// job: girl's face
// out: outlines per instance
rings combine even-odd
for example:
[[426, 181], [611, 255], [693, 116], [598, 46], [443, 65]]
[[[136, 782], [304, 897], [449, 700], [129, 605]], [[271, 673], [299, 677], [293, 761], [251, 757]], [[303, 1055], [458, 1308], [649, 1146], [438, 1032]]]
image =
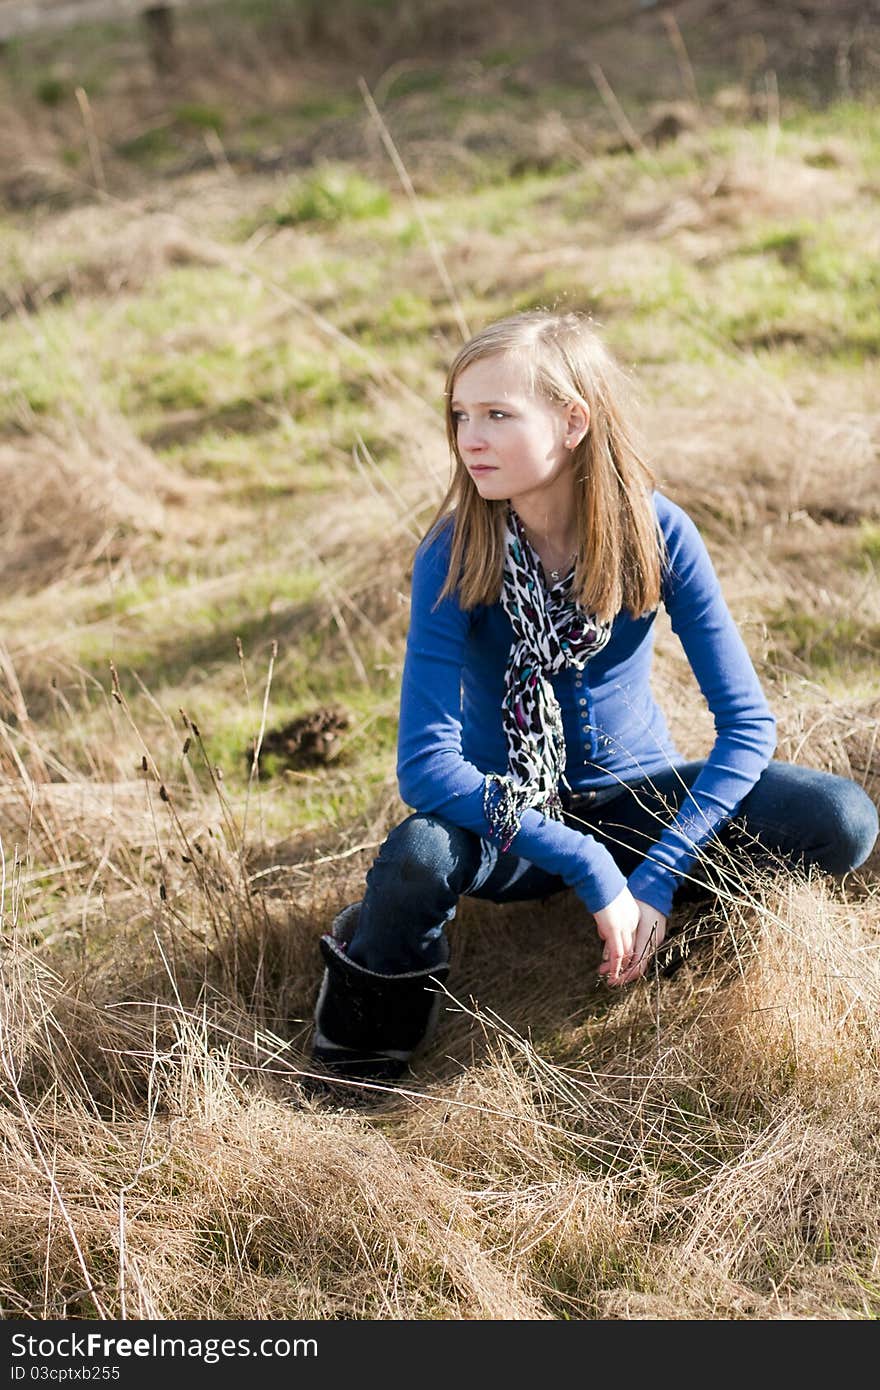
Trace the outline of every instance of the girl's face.
[[463, 368], [455, 380], [450, 404], [460, 456], [480, 495], [488, 500], [508, 499], [519, 513], [521, 505], [533, 512], [537, 504], [569, 503], [573, 488], [571, 450], [586, 432], [589, 421], [583, 408], [574, 403], [566, 405], [530, 393], [524, 370], [515, 358], [501, 354], [480, 359]]

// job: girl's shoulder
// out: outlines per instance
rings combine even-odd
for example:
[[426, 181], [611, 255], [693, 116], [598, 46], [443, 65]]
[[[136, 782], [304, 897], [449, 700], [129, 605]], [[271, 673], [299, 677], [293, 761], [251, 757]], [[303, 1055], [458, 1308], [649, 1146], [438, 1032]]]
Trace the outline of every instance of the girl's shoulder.
[[456, 594], [447, 594], [444, 599], [439, 598], [446, 584], [450, 566], [453, 531], [452, 518], [447, 516], [434, 523], [418, 544], [412, 561], [411, 584], [411, 594], [413, 607], [432, 611], [441, 602], [445, 609], [458, 606]]
[[449, 566], [454, 526], [452, 515], [447, 515], [435, 522], [421, 539], [416, 549], [414, 559], [414, 571], [441, 573], [445, 576]]
[[651, 495], [659, 530], [668, 557], [683, 551], [700, 550], [705, 546], [698, 527], [686, 510], [656, 488]]
[[412, 584], [413, 602], [424, 600], [426, 595], [430, 595], [432, 606], [443, 606], [444, 610], [456, 610], [467, 618], [468, 622], [473, 622], [487, 605], [479, 602], [463, 608], [460, 591], [461, 573], [458, 582], [448, 586], [453, 558], [453, 542], [455, 538], [455, 512], [442, 517], [433, 524], [417, 546], [412, 567]]
[[452, 511], [433, 522], [420, 541], [416, 553], [433, 551], [439, 548], [441, 553], [449, 554], [453, 535], [455, 515]]
[[657, 489], [653, 489], [652, 500], [656, 516], [663, 534], [667, 537], [679, 530], [694, 527], [694, 523], [686, 511], [679, 504]]

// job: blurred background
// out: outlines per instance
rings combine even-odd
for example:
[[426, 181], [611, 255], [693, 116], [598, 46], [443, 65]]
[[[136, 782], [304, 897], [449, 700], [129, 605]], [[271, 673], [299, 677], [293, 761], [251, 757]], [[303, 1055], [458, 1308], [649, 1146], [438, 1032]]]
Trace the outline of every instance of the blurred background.
[[[139, 0], [0, 0], [4, 92], [3, 193], [11, 206], [75, 196], [75, 178], [90, 177], [83, 118], [74, 94], [81, 87], [91, 104], [103, 164], [117, 194], [134, 190], [149, 175], [180, 176], [223, 156], [238, 170], [293, 170], [319, 158], [367, 158], [372, 153], [357, 78], [364, 78], [407, 142], [407, 157], [441, 174], [498, 171], [506, 157], [515, 171], [574, 156], [572, 141], [585, 140], [591, 153], [624, 134], [611, 106], [603, 106], [592, 69], [597, 63], [636, 119], [635, 132], [651, 144], [676, 137], [674, 121], [650, 124], [645, 109], [655, 102], [710, 103], [734, 119], [754, 119], [780, 98], [820, 108], [875, 92], [878, 72], [877, 5], [869, 0], [785, 0], [777, 4], [724, 0], [547, 0], [539, 15], [523, 2], [468, 4], [463, 0], [242, 0], [177, 0], [165, 7]], [[698, 113], [677, 113], [685, 127]]]

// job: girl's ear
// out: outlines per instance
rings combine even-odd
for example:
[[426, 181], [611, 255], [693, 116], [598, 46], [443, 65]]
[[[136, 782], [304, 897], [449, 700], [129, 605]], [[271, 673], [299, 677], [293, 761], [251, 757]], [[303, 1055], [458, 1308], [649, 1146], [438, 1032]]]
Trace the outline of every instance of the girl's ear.
[[586, 404], [578, 401], [568, 402], [565, 413], [565, 420], [566, 428], [565, 443], [567, 448], [574, 449], [584, 438], [588, 432], [590, 423], [590, 413]]

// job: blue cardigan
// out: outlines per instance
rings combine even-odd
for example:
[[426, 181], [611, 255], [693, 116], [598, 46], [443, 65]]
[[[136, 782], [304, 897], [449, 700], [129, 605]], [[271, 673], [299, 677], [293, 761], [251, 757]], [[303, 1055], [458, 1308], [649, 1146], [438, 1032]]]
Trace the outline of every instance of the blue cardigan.
[[[694, 861], [700, 844], [734, 811], [767, 766], [775, 745], [775, 725], [743, 642], [728, 609], [702, 538], [687, 513], [658, 492], [653, 499], [667, 554], [661, 597], [715, 721], [716, 738], [707, 760], [681, 810], [627, 881], [607, 848], [591, 836], [529, 808], [524, 814], [510, 851], [559, 876], [577, 892], [591, 913], [609, 904], [627, 884], [634, 896], [668, 915], [676, 887]], [[483, 810], [484, 774], [507, 771], [507, 752], [501, 719], [503, 679], [513, 632], [500, 602], [463, 611], [454, 595], [434, 607], [448, 569], [452, 526], [447, 525], [417, 548], [413, 572], [411, 617], [402, 682], [397, 769], [401, 798], [417, 811], [436, 814], [487, 839], [492, 835]], [[562, 711], [567, 753], [566, 779], [573, 790], [602, 789], [643, 778], [682, 763], [650, 687], [655, 612], [635, 620], [624, 611], [616, 617], [608, 644], [578, 672], [570, 668], [550, 678]]]

